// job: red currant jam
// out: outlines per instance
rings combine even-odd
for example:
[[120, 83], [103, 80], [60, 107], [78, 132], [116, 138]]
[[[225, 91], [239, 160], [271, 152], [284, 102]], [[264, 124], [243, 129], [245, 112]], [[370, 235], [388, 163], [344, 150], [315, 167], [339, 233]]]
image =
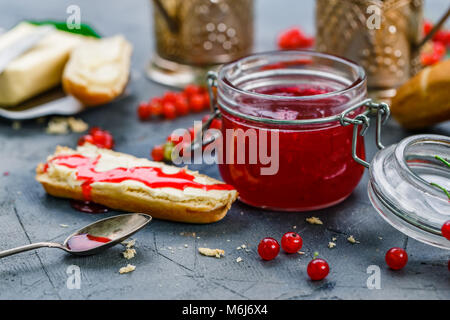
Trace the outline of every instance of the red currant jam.
[[93, 249], [111, 241], [111, 239], [104, 237], [95, 236], [88, 234], [78, 234], [80, 235], [75, 235], [70, 238], [67, 242], [67, 246], [70, 250], [75, 251], [83, 251]]
[[[265, 141], [269, 155], [273, 146], [269, 132], [279, 130], [278, 147], [278, 171], [271, 175], [263, 175], [260, 169], [269, 167], [258, 158], [257, 163], [249, 161], [249, 155], [256, 149], [250, 149], [251, 141], [250, 136], [245, 136], [245, 144], [239, 143], [237, 139], [224, 143], [223, 152], [225, 156], [231, 147], [239, 151], [238, 144], [244, 145], [245, 163], [237, 161], [238, 153], [234, 153], [234, 162], [226, 161], [218, 166], [225, 182], [234, 186], [238, 191], [242, 201], [254, 206], [287, 211], [305, 211], [318, 209], [334, 205], [346, 199], [357, 185], [365, 169], [353, 160], [351, 153], [353, 126], [342, 126], [338, 121], [319, 124], [275, 124], [268, 121], [254, 121], [232, 114], [221, 108], [223, 118], [222, 134], [225, 138], [227, 130], [257, 131], [253, 143], [259, 146], [264, 143], [261, 132], [266, 131]], [[251, 95], [235, 97], [236, 105], [232, 107], [240, 113], [261, 119], [291, 120], [314, 119], [332, 116], [344, 110], [350, 99], [347, 95], [325, 95], [331, 92], [342, 89], [332, 83], [328, 86], [323, 84], [307, 83], [296, 85], [290, 84], [260, 87], [249, 91], [265, 96]], [[364, 159], [364, 145], [361, 139], [357, 149], [358, 156]], [[292, 99], [292, 97], [323, 95], [315, 99]]]

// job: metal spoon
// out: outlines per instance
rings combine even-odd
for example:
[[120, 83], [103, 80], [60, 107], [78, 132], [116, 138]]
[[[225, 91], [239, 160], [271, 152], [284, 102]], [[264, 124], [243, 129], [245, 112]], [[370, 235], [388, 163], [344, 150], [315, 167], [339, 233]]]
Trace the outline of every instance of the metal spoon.
[[[74, 255], [84, 256], [85, 255], [92, 255], [111, 247], [126, 239], [144, 227], [151, 222], [152, 218], [150, 215], [139, 213], [135, 213], [131, 214], [127, 214], [119, 215], [100, 220], [89, 225], [79, 230], [72, 234], [65, 240], [63, 244], [48, 242], [40, 242], [27, 245], [3, 251], [0, 252], [0, 258], [35, 249], [45, 247], [62, 249], [63, 250]], [[71, 250], [68, 245], [68, 242], [73, 236], [87, 234], [99, 237], [104, 237], [110, 239], [111, 241], [86, 250], [80, 251]]]

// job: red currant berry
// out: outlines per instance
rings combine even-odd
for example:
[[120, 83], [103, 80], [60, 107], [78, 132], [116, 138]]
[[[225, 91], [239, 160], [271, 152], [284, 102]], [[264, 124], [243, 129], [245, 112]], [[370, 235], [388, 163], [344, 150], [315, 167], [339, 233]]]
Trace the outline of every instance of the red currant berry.
[[175, 106], [177, 114], [180, 115], [185, 115], [189, 113], [189, 106], [187, 98], [183, 95], [179, 95], [176, 100], [175, 102]]
[[214, 129], [221, 130], [222, 126], [222, 120], [220, 119], [213, 119], [211, 123], [209, 128]]
[[145, 120], [149, 118], [151, 116], [151, 112], [150, 107], [147, 102], [141, 102], [138, 107], [138, 115], [141, 120]]
[[177, 92], [167, 91], [162, 98], [163, 102], [164, 103], [168, 102], [175, 103], [177, 99], [178, 94], [176, 93]]
[[149, 108], [151, 115], [156, 116], [158, 116], [162, 114], [162, 99], [158, 98], [153, 98], [149, 103]]
[[283, 236], [281, 240], [281, 246], [285, 252], [290, 253], [294, 253], [298, 252], [301, 248], [303, 243], [302, 238], [297, 233], [293, 232], [288, 232], [283, 235]]
[[192, 96], [191, 96], [189, 100], [189, 105], [191, 110], [195, 112], [199, 112], [203, 110], [204, 106], [204, 98], [202, 94], [196, 94]]
[[200, 91], [201, 91], [199, 86], [192, 84], [185, 87], [184, 92], [188, 97], [192, 96], [192, 95], [200, 93]]
[[429, 21], [424, 21], [423, 26], [423, 30], [425, 35], [427, 35], [431, 30], [433, 28], [433, 24]]
[[112, 149], [114, 145], [114, 140], [112, 136], [109, 132], [105, 130], [101, 130], [101, 129], [97, 127], [94, 127], [90, 129], [89, 134], [83, 136], [79, 139], [78, 144], [78, 145], [82, 145], [87, 142], [88, 142], [95, 145], [100, 148], [103, 148]]
[[408, 261], [408, 256], [405, 250], [401, 248], [395, 247], [388, 250], [385, 256], [385, 260], [387, 264], [391, 269], [395, 270], [399, 270], [406, 266], [406, 265]]
[[90, 133], [93, 137], [95, 145], [101, 148], [112, 149], [114, 145], [114, 141], [112, 136], [108, 131], [104, 130], [97, 129], [96, 131]]
[[94, 144], [94, 140], [92, 136], [93, 135], [88, 134], [87, 135], [81, 136], [78, 141], [78, 145], [81, 146], [85, 144], [86, 143]]
[[210, 107], [210, 99], [208, 91], [207, 93], [206, 91], [203, 95], [204, 104], [204, 108], [207, 109]]
[[311, 280], [321, 280], [325, 278], [329, 273], [329, 266], [327, 262], [325, 260], [321, 259], [314, 259], [308, 264], [307, 269], [307, 273]]
[[155, 161], [162, 161], [164, 158], [164, 146], [162, 145], [157, 145], [156, 147], [155, 145], [151, 152], [152, 159]]
[[168, 119], [172, 119], [176, 118], [176, 109], [174, 104], [170, 102], [164, 102], [163, 105], [162, 112], [165, 118]]
[[441, 230], [442, 234], [446, 239], [450, 240], [450, 220], [449, 220], [445, 222], [442, 226]]
[[263, 260], [271, 260], [275, 258], [278, 254], [280, 250], [280, 248], [279, 243], [274, 239], [269, 237], [265, 237], [267, 238], [262, 239], [258, 246], [258, 252], [260, 256]]
[[193, 127], [190, 127], [188, 130], [190, 135], [191, 140], [192, 142], [195, 138], [195, 131]]

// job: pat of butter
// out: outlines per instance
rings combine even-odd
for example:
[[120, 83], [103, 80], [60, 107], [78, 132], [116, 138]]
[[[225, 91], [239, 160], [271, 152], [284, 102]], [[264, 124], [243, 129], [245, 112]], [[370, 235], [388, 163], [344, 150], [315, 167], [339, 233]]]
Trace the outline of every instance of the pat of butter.
[[[14, 106], [38, 94], [58, 85], [61, 81], [63, 70], [72, 50], [85, 39], [85, 37], [61, 31], [55, 30], [37, 43], [33, 48], [11, 61], [0, 76], [0, 106]], [[25, 22], [18, 25], [9, 31], [0, 36], [0, 51], [7, 47], [22, 37], [31, 33], [40, 27]]]

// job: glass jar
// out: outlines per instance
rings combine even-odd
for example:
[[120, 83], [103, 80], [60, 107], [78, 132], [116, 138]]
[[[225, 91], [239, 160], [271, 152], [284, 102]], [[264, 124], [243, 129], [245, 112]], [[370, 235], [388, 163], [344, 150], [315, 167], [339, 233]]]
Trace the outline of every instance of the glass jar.
[[[363, 173], [364, 167], [369, 168], [370, 178], [368, 188], [369, 198], [374, 207], [383, 218], [401, 232], [421, 242], [450, 250], [450, 241], [443, 236], [441, 230], [443, 224], [450, 219], [450, 164], [450, 137], [429, 134], [407, 137], [395, 145], [384, 147], [381, 141], [381, 128], [389, 116], [389, 106], [384, 103], [376, 103], [366, 97], [366, 79], [364, 71], [359, 65], [345, 59], [325, 54], [301, 51], [288, 51], [254, 55], [223, 66], [218, 74], [210, 73], [208, 80], [211, 97], [212, 115], [203, 126], [204, 131], [215, 117], [222, 116], [222, 132], [214, 139], [223, 138], [218, 151], [219, 169], [224, 180], [235, 187], [240, 193], [240, 200], [254, 206], [289, 211], [304, 211], [327, 207], [344, 200], [357, 185]], [[376, 145], [380, 150], [370, 163], [365, 161], [363, 137], [369, 125], [372, 117], [376, 118]], [[268, 162], [260, 159], [249, 161], [256, 151], [260, 157], [259, 150], [249, 148], [252, 144], [261, 147], [261, 139], [267, 142], [263, 150], [278, 154], [278, 167], [272, 174], [262, 174], [261, 169], [267, 168]], [[277, 133], [275, 140], [267, 139], [268, 133]], [[229, 149], [237, 151], [228, 156]], [[246, 161], [238, 163], [239, 156]], [[254, 137], [246, 133], [254, 131]], [[213, 141], [207, 139], [204, 144]]]
[[375, 208], [385, 220], [399, 230], [417, 240], [442, 248], [450, 249], [450, 241], [441, 235], [441, 227], [450, 217], [450, 200], [444, 191], [437, 186], [450, 190], [450, 168], [437, 158], [450, 159], [450, 138], [445, 136], [427, 134], [412, 136], [404, 139], [396, 145], [392, 145], [378, 152], [371, 162], [369, 169], [370, 177], [368, 192], [370, 200]]
[[[332, 206], [346, 199], [358, 184], [365, 169], [352, 159], [352, 126], [342, 126], [339, 117], [350, 108], [347, 115], [350, 119], [362, 111], [361, 104], [367, 96], [365, 72], [359, 65], [348, 60], [330, 55], [307, 51], [285, 51], [253, 55], [228, 64], [222, 67], [214, 81], [217, 85], [217, 107], [222, 116], [222, 136], [226, 137], [229, 130], [232, 134], [232, 140], [224, 138], [223, 149], [223, 162], [219, 164], [220, 173], [225, 182], [234, 186], [239, 192], [241, 201], [257, 207], [288, 211], [308, 211]], [[263, 169], [269, 166], [259, 155], [255, 161], [255, 151], [260, 155], [262, 143], [269, 152], [277, 153], [276, 165], [278, 170], [272, 174], [265, 174]], [[359, 158], [364, 159], [364, 143], [359, 143], [355, 151]], [[279, 137], [276, 141], [269, 138], [274, 133]], [[244, 152], [244, 161], [238, 161]], [[244, 139], [239, 139], [240, 132]]]

